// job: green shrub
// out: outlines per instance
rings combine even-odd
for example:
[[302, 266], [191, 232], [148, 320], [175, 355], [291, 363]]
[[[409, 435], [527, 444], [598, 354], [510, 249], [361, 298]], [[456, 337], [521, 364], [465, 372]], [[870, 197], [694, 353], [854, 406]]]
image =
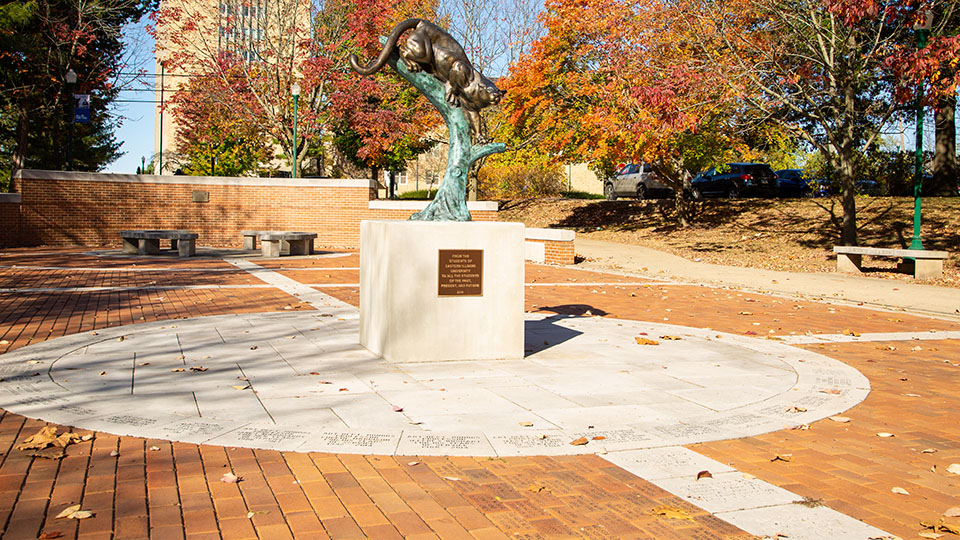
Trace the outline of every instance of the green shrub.
[[437, 189], [429, 190], [423, 189], [425, 190], [418, 190], [405, 192], [398, 195], [398, 199], [423, 200], [432, 200], [436, 194], [438, 190]]
[[562, 193], [563, 198], [574, 199], [603, 199], [605, 198], [603, 194], [598, 194], [581, 191], [566, 191]]

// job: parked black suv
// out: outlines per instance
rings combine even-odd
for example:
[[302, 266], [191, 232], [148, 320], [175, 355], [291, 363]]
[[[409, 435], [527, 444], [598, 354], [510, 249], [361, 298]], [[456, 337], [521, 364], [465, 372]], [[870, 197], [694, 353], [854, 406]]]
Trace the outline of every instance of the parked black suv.
[[690, 191], [693, 198], [712, 197], [725, 197], [729, 198], [748, 197], [776, 197], [779, 193], [779, 184], [777, 176], [768, 164], [748, 163], [729, 163], [722, 166], [712, 168], [699, 174], [691, 180]]

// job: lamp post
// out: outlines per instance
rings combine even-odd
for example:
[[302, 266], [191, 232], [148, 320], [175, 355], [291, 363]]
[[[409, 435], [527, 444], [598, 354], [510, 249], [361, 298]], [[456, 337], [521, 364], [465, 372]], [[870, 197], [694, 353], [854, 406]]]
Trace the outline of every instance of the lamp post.
[[72, 68], [70, 69], [65, 76], [65, 81], [67, 85], [68, 93], [68, 98], [70, 102], [70, 116], [69, 131], [67, 153], [67, 170], [71, 171], [73, 167], [73, 154], [72, 150], [73, 144], [73, 138], [75, 118], [75, 101], [73, 96], [74, 86], [77, 81], [77, 75]]
[[291, 175], [293, 179], [297, 178], [297, 153], [298, 145], [297, 141], [298, 105], [298, 101], [301, 89], [298, 83], [294, 82], [291, 86], [290, 90], [293, 97], [293, 145], [292, 160]]
[[[918, 84], [916, 102], [916, 139], [915, 162], [914, 195], [914, 227], [912, 240], [909, 249], [918, 250], [924, 249], [921, 238], [921, 207], [923, 148], [923, 103], [924, 85], [922, 79]], [[927, 36], [932, 26], [932, 11], [923, 12], [923, 19], [915, 24], [913, 28], [916, 34], [918, 51], [926, 46]]]

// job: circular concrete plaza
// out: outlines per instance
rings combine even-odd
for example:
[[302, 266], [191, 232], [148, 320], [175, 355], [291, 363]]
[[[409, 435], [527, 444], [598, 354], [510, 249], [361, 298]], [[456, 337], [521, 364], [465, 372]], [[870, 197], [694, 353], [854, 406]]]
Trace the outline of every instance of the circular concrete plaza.
[[[526, 315], [526, 355], [522, 360], [386, 363], [359, 345], [357, 309], [338, 307], [309, 312], [217, 316], [118, 327], [60, 338], [30, 346], [0, 356], [0, 407], [33, 418], [107, 433], [227, 446], [368, 454], [501, 456], [587, 453], [659, 447], [749, 436], [809, 423], [841, 412], [864, 400], [870, 388], [865, 376], [837, 360], [768, 340], [678, 326], [593, 317]], [[588, 444], [570, 444], [583, 437]]]

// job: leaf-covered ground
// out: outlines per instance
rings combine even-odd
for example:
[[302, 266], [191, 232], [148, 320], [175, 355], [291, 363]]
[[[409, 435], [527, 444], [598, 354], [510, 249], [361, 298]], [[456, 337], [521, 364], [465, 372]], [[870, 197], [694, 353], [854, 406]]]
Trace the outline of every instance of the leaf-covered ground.
[[[676, 221], [673, 200], [631, 201], [627, 200], [613, 201], [550, 199], [509, 200], [501, 204], [500, 220], [520, 221], [531, 227], [567, 228], [595, 239], [640, 245], [668, 252], [692, 260], [726, 265], [803, 272], [836, 272], [836, 260], [831, 248], [839, 241], [842, 212], [839, 199], [715, 199], [692, 203], [694, 220], [690, 227], [681, 228]], [[913, 232], [913, 198], [858, 197], [857, 206], [860, 246], [905, 248], [910, 245]], [[960, 197], [948, 198], [926, 198], [922, 200], [922, 238], [925, 249], [944, 250], [952, 253], [944, 263], [944, 277], [927, 283], [960, 288]], [[867, 276], [891, 279], [912, 280], [912, 276], [896, 271], [896, 258], [865, 258], [862, 267]]]

